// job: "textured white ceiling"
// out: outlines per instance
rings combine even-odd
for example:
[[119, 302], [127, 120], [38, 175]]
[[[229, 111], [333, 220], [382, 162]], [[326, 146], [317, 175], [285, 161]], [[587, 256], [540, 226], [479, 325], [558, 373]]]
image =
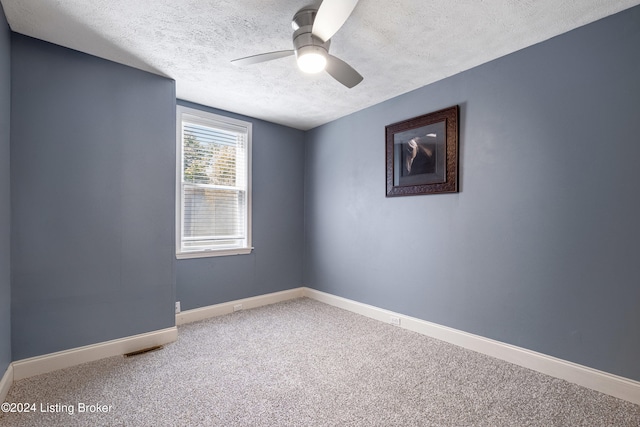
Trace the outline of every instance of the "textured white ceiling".
[[178, 98], [302, 129], [309, 129], [552, 37], [638, 4], [640, 0], [361, 0], [348, 21], [332, 39], [331, 53], [349, 63], [364, 76], [364, 82], [348, 90], [326, 74], [306, 75], [298, 70], [293, 56], [240, 69], [229, 63], [232, 59], [275, 50], [291, 49], [291, 20], [295, 12], [313, 1], [295, 0], [0, 0], [13, 31], [176, 79]]

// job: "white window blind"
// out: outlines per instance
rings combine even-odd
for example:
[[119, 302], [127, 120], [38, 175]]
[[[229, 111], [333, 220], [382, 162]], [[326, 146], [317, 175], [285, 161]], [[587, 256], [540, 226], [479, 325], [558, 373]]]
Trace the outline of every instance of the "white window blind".
[[249, 253], [251, 249], [250, 210], [250, 161], [251, 123], [236, 120], [179, 106], [178, 111], [179, 178], [178, 193], [178, 243], [177, 254], [179, 258]]

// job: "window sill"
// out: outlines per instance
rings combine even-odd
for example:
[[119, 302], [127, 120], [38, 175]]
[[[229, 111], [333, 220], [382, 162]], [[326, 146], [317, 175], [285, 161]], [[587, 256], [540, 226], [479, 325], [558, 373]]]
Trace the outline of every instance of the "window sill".
[[176, 259], [187, 259], [196, 258], [217, 257], [222, 256], [243, 255], [250, 254], [254, 248], [252, 247], [248, 248], [241, 248], [218, 250], [209, 250], [188, 252], [176, 253]]

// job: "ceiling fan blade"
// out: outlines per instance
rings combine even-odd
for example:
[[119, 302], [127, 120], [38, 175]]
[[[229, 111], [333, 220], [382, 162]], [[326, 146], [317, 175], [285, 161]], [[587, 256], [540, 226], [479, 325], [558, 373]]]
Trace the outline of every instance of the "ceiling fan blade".
[[242, 58], [236, 59], [231, 61], [232, 64], [239, 66], [251, 65], [276, 59], [288, 56], [294, 55], [294, 50], [284, 50], [282, 51], [278, 51], [260, 54]]
[[363, 78], [359, 73], [348, 64], [340, 59], [332, 55], [328, 55], [327, 60], [326, 71], [335, 79], [346, 87], [351, 88], [362, 82]]
[[312, 29], [312, 34], [325, 42], [331, 38], [342, 26], [351, 14], [359, 0], [324, 0], [321, 4], [316, 15]]

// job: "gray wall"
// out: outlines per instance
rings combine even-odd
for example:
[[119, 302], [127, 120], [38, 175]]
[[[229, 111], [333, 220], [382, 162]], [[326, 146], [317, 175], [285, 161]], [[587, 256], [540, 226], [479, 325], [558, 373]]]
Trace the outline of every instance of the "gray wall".
[[[640, 213], [638, 160], [640, 156], [640, 7], [621, 13], [312, 130], [307, 135], [305, 206], [305, 284], [314, 288], [635, 379], [640, 381]], [[461, 105], [460, 143], [461, 193], [385, 199], [384, 126], [389, 124], [456, 104]]]
[[171, 80], [13, 33], [12, 45], [11, 177], [12, 351], [14, 360], [174, 326], [174, 237], [175, 83]]
[[11, 299], [10, 284], [10, 91], [10, 31], [1, 4], [0, 7], [0, 379], [11, 361], [10, 303]]
[[299, 287], [302, 283], [303, 267], [303, 238], [304, 144], [304, 133], [298, 130], [178, 100], [179, 105], [196, 108], [253, 123], [252, 158], [252, 238], [254, 249], [251, 254], [245, 255], [177, 260], [177, 297], [183, 310]]

